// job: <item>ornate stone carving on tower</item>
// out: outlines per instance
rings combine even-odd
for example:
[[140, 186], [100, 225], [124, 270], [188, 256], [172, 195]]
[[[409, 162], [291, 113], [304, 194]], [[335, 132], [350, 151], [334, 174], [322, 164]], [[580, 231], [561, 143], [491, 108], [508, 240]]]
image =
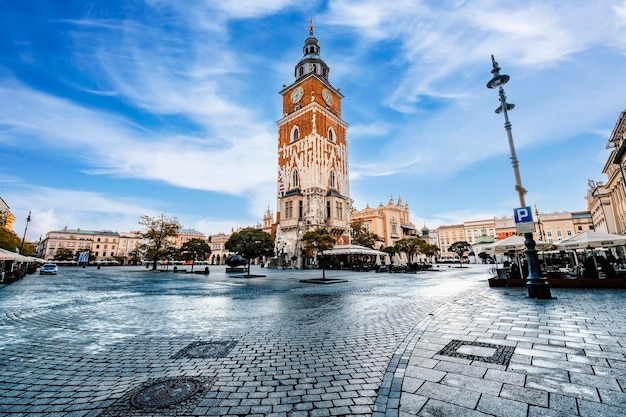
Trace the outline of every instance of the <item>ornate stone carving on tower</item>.
[[349, 244], [349, 214], [352, 203], [349, 194], [348, 150], [346, 135], [348, 124], [341, 119], [341, 100], [344, 96], [328, 80], [330, 69], [320, 56], [320, 46], [314, 35], [314, 28], [311, 21], [309, 36], [305, 41], [303, 50], [304, 56], [295, 66], [295, 82], [279, 91], [283, 98], [283, 117], [277, 122], [278, 130], [277, 237], [277, 250], [284, 254], [283, 258], [295, 268], [305, 267], [305, 255], [302, 248], [301, 237], [305, 232], [321, 227], [325, 228], [337, 239], [337, 245]]

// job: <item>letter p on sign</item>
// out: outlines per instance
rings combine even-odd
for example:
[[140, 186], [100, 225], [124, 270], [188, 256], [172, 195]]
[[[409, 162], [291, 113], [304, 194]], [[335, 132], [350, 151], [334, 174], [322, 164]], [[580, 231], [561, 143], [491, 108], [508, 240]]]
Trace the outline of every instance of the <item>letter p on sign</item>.
[[524, 207], [516, 208], [514, 210], [514, 215], [515, 223], [522, 223], [533, 222], [531, 208], [528, 206]]

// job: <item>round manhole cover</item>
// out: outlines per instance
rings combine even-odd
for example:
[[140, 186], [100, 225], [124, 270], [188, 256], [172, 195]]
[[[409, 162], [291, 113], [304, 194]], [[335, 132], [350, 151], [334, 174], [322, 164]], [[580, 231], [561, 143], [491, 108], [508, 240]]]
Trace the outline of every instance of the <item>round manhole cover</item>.
[[192, 358], [205, 358], [220, 357], [228, 347], [224, 344], [214, 343], [204, 343], [193, 346], [190, 346], [186, 351], [186, 356]]
[[142, 387], [130, 398], [131, 405], [137, 408], [163, 408], [180, 403], [190, 398], [198, 392], [201, 386], [199, 382], [191, 378], [171, 378], [151, 383]]

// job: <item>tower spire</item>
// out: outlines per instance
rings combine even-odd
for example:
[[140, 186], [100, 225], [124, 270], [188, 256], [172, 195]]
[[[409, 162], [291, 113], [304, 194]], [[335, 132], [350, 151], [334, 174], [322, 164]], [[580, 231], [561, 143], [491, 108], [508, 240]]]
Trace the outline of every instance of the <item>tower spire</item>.
[[329, 66], [320, 58], [320, 48], [318, 40], [314, 37], [315, 27], [311, 17], [308, 28], [309, 30], [309, 37], [305, 40], [303, 50], [303, 57], [296, 66], [294, 74], [296, 78], [296, 81], [308, 76], [312, 73], [322, 78], [327, 80], [330, 70]]

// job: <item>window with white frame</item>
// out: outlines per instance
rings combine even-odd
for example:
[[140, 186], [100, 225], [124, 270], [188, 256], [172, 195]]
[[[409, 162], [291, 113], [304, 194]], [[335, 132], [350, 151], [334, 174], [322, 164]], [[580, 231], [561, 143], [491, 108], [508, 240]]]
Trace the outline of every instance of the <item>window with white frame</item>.
[[290, 188], [297, 188], [299, 185], [299, 181], [298, 170], [296, 169], [294, 169], [292, 173], [292, 187]]
[[290, 136], [290, 140], [291, 142], [295, 142], [299, 140], [300, 135], [299, 133], [299, 129], [297, 126], [293, 126], [291, 132]]

